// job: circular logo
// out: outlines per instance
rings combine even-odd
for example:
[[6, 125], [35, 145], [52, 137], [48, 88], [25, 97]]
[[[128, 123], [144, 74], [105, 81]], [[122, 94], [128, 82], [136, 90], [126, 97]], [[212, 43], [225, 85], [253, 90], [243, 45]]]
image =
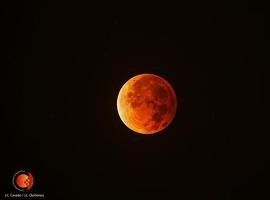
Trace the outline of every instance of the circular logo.
[[34, 179], [31, 173], [23, 170], [21, 170], [19, 171], [14, 174], [12, 182], [13, 182], [13, 186], [19, 191], [28, 191], [32, 188], [34, 183]]

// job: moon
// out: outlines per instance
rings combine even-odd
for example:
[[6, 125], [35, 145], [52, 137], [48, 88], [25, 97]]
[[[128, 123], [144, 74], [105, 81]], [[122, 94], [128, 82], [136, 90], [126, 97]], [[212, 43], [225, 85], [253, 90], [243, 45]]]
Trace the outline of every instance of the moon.
[[159, 76], [152, 74], [140, 74], [129, 79], [122, 87], [119, 92], [117, 100], [117, 107], [118, 113], [122, 121], [127, 127], [135, 132], [142, 134], [154, 134], [159, 132], [165, 129], [172, 121], [176, 113], [177, 105], [177, 100], [176, 95], [171, 85], [163, 78]]

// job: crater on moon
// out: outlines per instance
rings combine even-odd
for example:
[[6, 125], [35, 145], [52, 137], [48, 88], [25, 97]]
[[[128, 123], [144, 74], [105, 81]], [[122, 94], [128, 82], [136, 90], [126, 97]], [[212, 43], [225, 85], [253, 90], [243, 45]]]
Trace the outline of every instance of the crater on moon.
[[176, 96], [173, 89], [169, 83], [163, 78], [153, 74], [142, 74], [134, 77], [130, 79], [124, 84], [119, 93], [117, 101], [117, 108], [121, 119], [127, 127], [136, 132], [144, 134], [151, 134], [156, 133], [166, 128], [170, 124], [174, 117], [176, 112], [177, 105], [177, 101]]

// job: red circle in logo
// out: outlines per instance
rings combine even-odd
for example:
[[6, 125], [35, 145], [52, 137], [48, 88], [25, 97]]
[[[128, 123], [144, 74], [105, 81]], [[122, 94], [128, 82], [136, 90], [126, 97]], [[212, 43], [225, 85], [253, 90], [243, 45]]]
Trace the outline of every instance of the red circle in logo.
[[13, 182], [16, 189], [22, 191], [26, 191], [30, 190], [33, 186], [34, 182], [34, 179], [31, 173], [30, 172], [20, 171], [16, 173], [13, 178]]

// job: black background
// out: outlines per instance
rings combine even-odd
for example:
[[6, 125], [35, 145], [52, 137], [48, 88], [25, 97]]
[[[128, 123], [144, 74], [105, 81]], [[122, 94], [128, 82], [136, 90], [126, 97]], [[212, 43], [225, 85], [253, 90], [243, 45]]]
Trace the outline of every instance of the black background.
[[[90, 199], [94, 196], [123, 197], [128, 200], [132, 197], [174, 199], [267, 199], [269, 189], [268, 146], [269, 138], [265, 129], [265, 70], [268, 43], [264, 8], [250, 4], [246, 1], [241, 3], [232, 3], [217, 1], [185, 1], [175, 5], [168, 6], [164, 4], [138, 5], [133, 2], [125, 5], [114, 2], [110, 4], [94, 5], [89, 1], [78, 1], [61, 3], [10, 1], [1, 5], [1, 29], [4, 34], [1, 45], [5, 52], [3, 67], [8, 70], [2, 73], [1, 122], [1, 185], [0, 193], [15, 192], [11, 182], [11, 176], [18, 170], [23, 169], [30, 170], [36, 178], [32, 193], [44, 193], [48, 199]], [[175, 119], [167, 129], [159, 134], [148, 136], [139, 135], [131, 131], [121, 122], [116, 109], [116, 98], [121, 87], [130, 77], [141, 73], [154, 73], [167, 79], [175, 89], [179, 105]]]

